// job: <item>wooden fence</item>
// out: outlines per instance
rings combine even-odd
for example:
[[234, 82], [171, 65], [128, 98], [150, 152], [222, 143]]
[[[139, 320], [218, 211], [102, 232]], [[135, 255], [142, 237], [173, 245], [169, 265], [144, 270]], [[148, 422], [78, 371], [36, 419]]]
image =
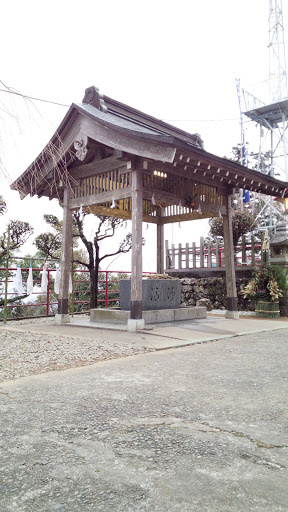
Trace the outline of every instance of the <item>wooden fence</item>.
[[[204, 237], [201, 237], [199, 246], [194, 242], [190, 246], [188, 242], [183, 247], [181, 243], [176, 247], [173, 243], [170, 248], [167, 241], [165, 241], [165, 250], [166, 258], [165, 271], [174, 270], [185, 271], [185, 269], [218, 269], [225, 268], [224, 245], [218, 241], [214, 244], [210, 241], [204, 243]], [[251, 267], [261, 263], [261, 250], [262, 242], [256, 241], [253, 235], [248, 243], [246, 236], [243, 236], [240, 244], [235, 249], [235, 262], [237, 267]]]

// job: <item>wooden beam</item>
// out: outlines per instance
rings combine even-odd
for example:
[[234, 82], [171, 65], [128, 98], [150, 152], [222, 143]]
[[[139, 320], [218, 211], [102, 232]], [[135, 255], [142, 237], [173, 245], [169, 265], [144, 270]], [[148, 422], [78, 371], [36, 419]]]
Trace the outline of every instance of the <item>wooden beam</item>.
[[200, 202], [201, 214], [196, 210], [193, 212], [191, 212], [161, 217], [161, 223], [164, 224], [187, 221], [192, 220], [196, 220], [206, 218], [211, 218], [211, 216], [218, 216], [220, 212], [224, 217], [227, 213], [227, 209], [225, 205], [218, 205]]
[[125, 199], [131, 197], [132, 191], [132, 187], [125, 187], [127, 188], [118, 189], [91, 195], [85, 196], [79, 198], [75, 198], [70, 200], [70, 209], [76, 209], [81, 207], [95, 205], [110, 202], [114, 199], [115, 200]]
[[161, 223], [164, 224], [174, 223], [187, 221], [203, 219], [204, 218], [210, 218], [212, 214], [208, 214], [203, 212], [201, 214], [196, 211], [190, 213], [174, 215], [169, 216], [165, 216], [161, 218]]
[[84, 178], [96, 175], [105, 172], [113, 170], [120, 168], [127, 167], [127, 162], [118, 160], [114, 157], [108, 157], [101, 160], [97, 160], [93, 162], [72, 168], [69, 169], [69, 174], [72, 178], [77, 179]]
[[223, 217], [224, 245], [225, 266], [226, 272], [226, 279], [227, 301], [227, 312], [226, 317], [236, 319], [239, 317], [237, 310], [237, 293], [236, 284], [233, 241], [232, 222], [231, 194], [226, 199], [227, 215]]
[[131, 311], [130, 316], [132, 320], [142, 319], [142, 232], [143, 210], [143, 199], [142, 176], [142, 172], [139, 168], [132, 171], [132, 253], [131, 276]]
[[143, 214], [143, 222], [155, 224], [157, 224], [161, 223], [161, 218], [158, 216]]
[[164, 226], [162, 223], [158, 223], [157, 226], [157, 273], [159, 274], [163, 274], [164, 270]]
[[154, 196], [155, 201], [161, 204], [161, 206], [168, 205], [178, 204], [181, 199], [183, 200], [183, 197], [179, 195], [169, 192], [150, 187], [145, 186], [143, 190], [143, 198], [146, 199], [150, 200], [153, 194]]
[[131, 220], [131, 212], [127, 210], [122, 210], [117, 208], [113, 208], [105, 206], [97, 205], [91, 205], [93, 206], [83, 207], [83, 211], [86, 213], [91, 214], [98, 216], [104, 216], [117, 218], [121, 218], [124, 220]]
[[[117, 218], [121, 218], [124, 220], [131, 220], [131, 212], [127, 210], [122, 210], [117, 208], [113, 208], [99, 205], [91, 205], [93, 206], [83, 207], [83, 211], [88, 214], [92, 214], [98, 216], [104, 216]], [[161, 220], [159, 216], [143, 214], [143, 222], [148, 223], [158, 224]]]
[[[208, 177], [208, 172], [206, 171], [207, 176], [203, 176], [203, 172], [205, 172], [205, 169], [196, 168], [197, 167], [192, 167], [178, 163], [176, 167], [172, 164], [163, 164], [163, 169], [168, 173], [174, 175], [178, 177], [184, 177], [190, 180], [195, 183], [199, 183], [210, 186], [215, 188], [219, 194], [227, 195], [227, 184], [220, 182], [220, 179], [215, 180], [215, 182], [211, 181], [212, 172]], [[157, 167], [157, 163], [149, 163], [148, 168], [152, 174]], [[192, 172], [195, 170], [196, 169], [196, 172]]]
[[69, 322], [69, 312], [68, 308], [69, 292], [70, 266], [72, 243], [72, 212], [69, 207], [70, 189], [66, 188], [64, 189], [63, 208], [63, 218], [62, 241], [61, 258], [60, 262], [61, 270], [60, 286], [58, 300], [58, 313], [56, 316], [56, 323], [65, 323]]

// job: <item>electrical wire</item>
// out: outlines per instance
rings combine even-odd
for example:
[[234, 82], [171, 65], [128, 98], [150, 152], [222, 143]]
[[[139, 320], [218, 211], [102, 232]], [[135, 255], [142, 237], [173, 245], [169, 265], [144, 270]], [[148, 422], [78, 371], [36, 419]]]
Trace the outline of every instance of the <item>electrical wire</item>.
[[10, 90], [0, 89], [0, 92], [4, 92], [15, 95], [19, 96], [25, 99], [29, 99], [31, 100], [43, 102], [59, 106], [68, 107], [69, 107], [69, 105], [64, 104], [47, 100], [41, 98], [33, 97], [26, 95], [20, 93], [15, 91]]
[[163, 119], [163, 121], [168, 122], [224, 122], [229, 121], [227, 122], [238, 120], [238, 118], [232, 118], [228, 119], [188, 119]]
[[[41, 98], [29, 96], [15, 91], [3, 89], [0, 89], [0, 92], [3, 92], [15, 95], [20, 96], [25, 99], [29, 99], [31, 100], [43, 102], [54, 105], [61, 106], [68, 108], [70, 106], [68, 105]], [[163, 119], [163, 121], [168, 122], [228, 122], [237, 121], [238, 118], [228, 118], [226, 119]]]

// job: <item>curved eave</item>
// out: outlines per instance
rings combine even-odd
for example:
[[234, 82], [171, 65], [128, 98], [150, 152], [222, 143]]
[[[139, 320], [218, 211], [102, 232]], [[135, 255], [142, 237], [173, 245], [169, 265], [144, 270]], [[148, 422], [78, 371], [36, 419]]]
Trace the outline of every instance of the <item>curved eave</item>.
[[236, 187], [259, 192], [268, 195], [281, 197], [288, 186], [288, 183], [257, 171], [243, 166], [226, 158], [220, 157], [198, 148], [192, 148], [188, 145], [181, 142], [177, 145], [177, 149], [174, 164], [177, 170], [178, 165], [185, 166], [184, 162], [188, 162], [187, 167], [192, 173], [194, 172], [196, 181], [197, 176], [201, 175], [207, 180], [207, 184], [216, 185], [221, 180], [222, 185], [230, 186], [230, 188]]
[[[71, 105], [68, 111], [56, 131], [41, 152], [29, 166], [10, 186], [11, 189], [19, 192], [21, 199], [25, 198], [30, 193], [32, 188], [43, 179], [44, 179], [54, 166], [49, 155], [51, 148], [57, 148], [57, 152], [53, 159], [55, 165], [60, 161], [67, 152], [69, 148], [63, 147], [61, 151], [60, 148], [59, 141], [64, 139], [73, 125], [78, 116], [78, 114], [74, 107]], [[37, 178], [35, 174], [35, 173], [37, 173]]]
[[[186, 133], [176, 130], [171, 126], [167, 133], [163, 133], [164, 125], [160, 120], [157, 127], [157, 120], [147, 115], [142, 114], [127, 106], [126, 110], [115, 102], [115, 112], [109, 111], [105, 113], [90, 105], [84, 104], [72, 104], [53, 136], [40, 154], [21, 176], [11, 184], [11, 188], [18, 191], [22, 199], [28, 194], [37, 194], [42, 185], [48, 182], [50, 172], [58, 166], [64, 172], [74, 159], [74, 148], [72, 155], [71, 148], [75, 140], [83, 134], [89, 138], [111, 148], [120, 150], [131, 156], [138, 156], [154, 162], [160, 162], [170, 165], [174, 170], [181, 169], [185, 176], [205, 184], [215, 186], [227, 191], [237, 187], [280, 197], [285, 193], [288, 183], [276, 179], [245, 167], [235, 162], [214, 155], [196, 146], [193, 142], [193, 136], [186, 137]], [[52, 158], [49, 154], [50, 148], [56, 148]], [[129, 118], [130, 109], [132, 113]], [[63, 170], [61, 167], [63, 161]]]
[[91, 105], [81, 104], [71, 104], [80, 114], [105, 127], [123, 134], [127, 137], [146, 139], [153, 142], [159, 143], [173, 144], [174, 138], [172, 135], [161, 133], [130, 120], [120, 117], [110, 113], [104, 113]]
[[[169, 162], [173, 161], [176, 149], [173, 144], [173, 136], [162, 134], [139, 126], [135, 123], [119, 119], [115, 116], [103, 113], [88, 104], [82, 107], [73, 103], [60, 125], [44, 149], [20, 177], [12, 183], [11, 188], [20, 192], [21, 199], [30, 193], [36, 193], [37, 187], [64, 157], [67, 164], [72, 161], [69, 151], [74, 140], [84, 134], [92, 139], [109, 147], [142, 157]], [[52, 159], [50, 155], [51, 148], [56, 148]]]

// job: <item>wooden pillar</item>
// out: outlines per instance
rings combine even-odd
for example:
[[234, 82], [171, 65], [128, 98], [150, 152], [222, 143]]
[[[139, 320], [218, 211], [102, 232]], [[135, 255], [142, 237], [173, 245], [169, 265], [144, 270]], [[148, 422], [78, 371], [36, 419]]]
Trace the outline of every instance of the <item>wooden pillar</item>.
[[163, 274], [164, 270], [164, 226], [161, 222], [160, 224], [157, 224], [157, 273], [159, 274]]
[[240, 317], [237, 310], [237, 298], [236, 279], [235, 274], [234, 251], [233, 239], [232, 224], [231, 196], [230, 194], [229, 194], [226, 199], [227, 215], [223, 215], [224, 246], [225, 263], [226, 273], [227, 306], [227, 310], [226, 317], [236, 319]]
[[58, 313], [55, 317], [55, 323], [69, 323], [69, 317], [68, 309], [69, 289], [70, 265], [72, 243], [72, 210], [69, 209], [70, 189], [66, 188], [64, 189], [63, 208], [63, 218], [62, 239], [61, 258], [60, 262], [61, 274], [59, 291], [58, 302]]
[[143, 209], [143, 196], [142, 173], [141, 169], [132, 170], [132, 254], [131, 277], [131, 312], [130, 316], [132, 320], [142, 319], [142, 231]]

